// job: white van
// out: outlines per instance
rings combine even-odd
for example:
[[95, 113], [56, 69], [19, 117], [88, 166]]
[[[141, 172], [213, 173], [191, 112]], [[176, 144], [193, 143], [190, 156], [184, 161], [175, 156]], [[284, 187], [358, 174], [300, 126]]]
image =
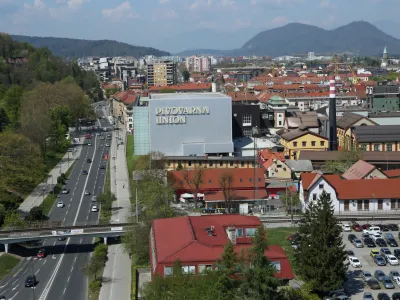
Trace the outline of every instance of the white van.
[[372, 226], [367, 229], [363, 230], [363, 233], [369, 234], [370, 235], [375, 234], [379, 234], [381, 235], [382, 233], [380, 227], [376, 226]]

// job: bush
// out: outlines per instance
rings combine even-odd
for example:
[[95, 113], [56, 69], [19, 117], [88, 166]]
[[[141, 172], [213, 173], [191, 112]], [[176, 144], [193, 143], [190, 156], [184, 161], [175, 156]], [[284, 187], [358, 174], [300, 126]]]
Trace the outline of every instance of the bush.
[[43, 208], [39, 206], [35, 206], [37, 207], [34, 207], [29, 211], [28, 220], [31, 221], [43, 220], [45, 216], [44, 216], [43, 212]]
[[89, 289], [94, 293], [98, 292], [99, 290], [100, 292], [101, 286], [101, 280], [97, 279], [99, 280], [95, 280], [89, 284]]

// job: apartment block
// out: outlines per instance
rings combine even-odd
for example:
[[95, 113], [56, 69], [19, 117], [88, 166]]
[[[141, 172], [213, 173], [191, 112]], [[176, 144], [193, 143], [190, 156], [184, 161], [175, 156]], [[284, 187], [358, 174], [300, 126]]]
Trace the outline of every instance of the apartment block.
[[166, 60], [161, 61], [155, 61], [147, 65], [148, 86], [166, 86], [173, 85], [177, 83], [177, 68], [176, 63]]
[[206, 72], [210, 71], [211, 65], [211, 59], [208, 57], [203, 57], [205, 56], [200, 57], [196, 56], [186, 57], [185, 63], [187, 70], [193, 72]]

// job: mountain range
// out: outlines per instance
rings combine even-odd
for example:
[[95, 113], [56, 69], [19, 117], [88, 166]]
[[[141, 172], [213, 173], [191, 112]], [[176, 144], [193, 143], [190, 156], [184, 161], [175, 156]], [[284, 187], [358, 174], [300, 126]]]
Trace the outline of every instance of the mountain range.
[[330, 54], [335, 53], [350, 52], [356, 55], [381, 55], [384, 47], [386, 46], [389, 53], [400, 54], [400, 40], [393, 37], [387, 34], [370, 23], [363, 21], [356, 21], [332, 30], [326, 30], [315, 26], [298, 23], [293, 23], [280, 27], [263, 31], [259, 33], [243, 44], [240, 49], [226, 50], [201, 49], [185, 51], [177, 54], [183, 56], [197, 54], [226, 55], [252, 55], [265, 56], [298, 55], [313, 52], [320, 54]]
[[26, 42], [38, 48], [43, 47], [47, 47], [54, 54], [58, 56], [73, 58], [92, 56], [126, 56], [141, 57], [146, 55], [163, 56], [167, 56], [171, 53], [148, 47], [136, 46], [112, 40], [89, 40], [65, 38], [49, 37], [36, 37], [17, 35], [12, 35], [13, 39], [20, 42]]

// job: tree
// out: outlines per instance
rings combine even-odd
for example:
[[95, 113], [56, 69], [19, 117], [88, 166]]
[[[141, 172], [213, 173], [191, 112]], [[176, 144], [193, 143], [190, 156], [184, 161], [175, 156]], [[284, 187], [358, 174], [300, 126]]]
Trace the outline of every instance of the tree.
[[186, 183], [189, 187], [194, 198], [194, 202], [196, 209], [197, 207], [198, 196], [200, 189], [201, 186], [204, 182], [204, 169], [196, 167], [193, 171], [185, 170], [183, 172], [183, 177]]
[[5, 216], [4, 221], [3, 228], [8, 229], [15, 229], [22, 228], [26, 226], [26, 224], [21, 218], [18, 212], [14, 211], [9, 211]]
[[225, 202], [225, 209], [226, 209], [228, 213], [230, 213], [232, 208], [232, 203], [234, 196], [232, 187], [234, 179], [233, 174], [230, 172], [224, 172], [219, 179], [219, 185], [223, 193], [224, 198]]
[[234, 277], [236, 273], [237, 269], [238, 261], [238, 256], [234, 250], [234, 246], [229, 239], [228, 242], [225, 246], [221, 259], [216, 261], [216, 267], [218, 271], [218, 280], [216, 285], [218, 294], [218, 299], [228, 300], [235, 299], [235, 297], [239, 283]]
[[189, 71], [185, 70], [182, 72], [182, 77], [183, 75], [184, 82], [188, 82], [190, 78], [190, 75]]
[[20, 115], [21, 101], [23, 93], [23, 89], [21, 86], [15, 85], [11, 87], [10, 87], [2, 98], [1, 101], [1, 106], [4, 110], [7, 116], [9, 123], [9, 127], [13, 129], [17, 129], [19, 127], [20, 121]]
[[122, 237], [122, 241], [124, 248], [125, 252], [131, 255], [134, 261], [138, 264], [147, 263], [149, 260], [149, 233], [151, 229], [151, 225], [147, 223], [138, 223], [132, 230], [125, 233]]
[[325, 170], [326, 171], [341, 175], [342, 174], [346, 171], [355, 163], [359, 160], [363, 158], [363, 151], [360, 149], [355, 149], [353, 150], [340, 150], [339, 152], [338, 159], [334, 161], [329, 161], [326, 163]]
[[45, 217], [45, 215], [43, 213], [43, 208], [39, 206], [35, 206], [29, 211], [28, 220], [31, 221], [43, 220]]
[[165, 88], [161, 88], [159, 92], [162, 93], [173, 93], [177, 92], [173, 89], [167, 87]]
[[299, 248], [295, 252], [295, 258], [299, 273], [303, 280], [311, 284], [311, 290], [321, 295], [329, 291], [334, 290], [342, 286], [345, 280], [348, 267], [348, 263], [345, 263], [347, 257], [341, 234], [341, 228], [333, 214], [334, 212], [330, 195], [324, 191], [316, 202], [310, 202], [299, 224], [299, 231], [301, 235], [301, 240]]

